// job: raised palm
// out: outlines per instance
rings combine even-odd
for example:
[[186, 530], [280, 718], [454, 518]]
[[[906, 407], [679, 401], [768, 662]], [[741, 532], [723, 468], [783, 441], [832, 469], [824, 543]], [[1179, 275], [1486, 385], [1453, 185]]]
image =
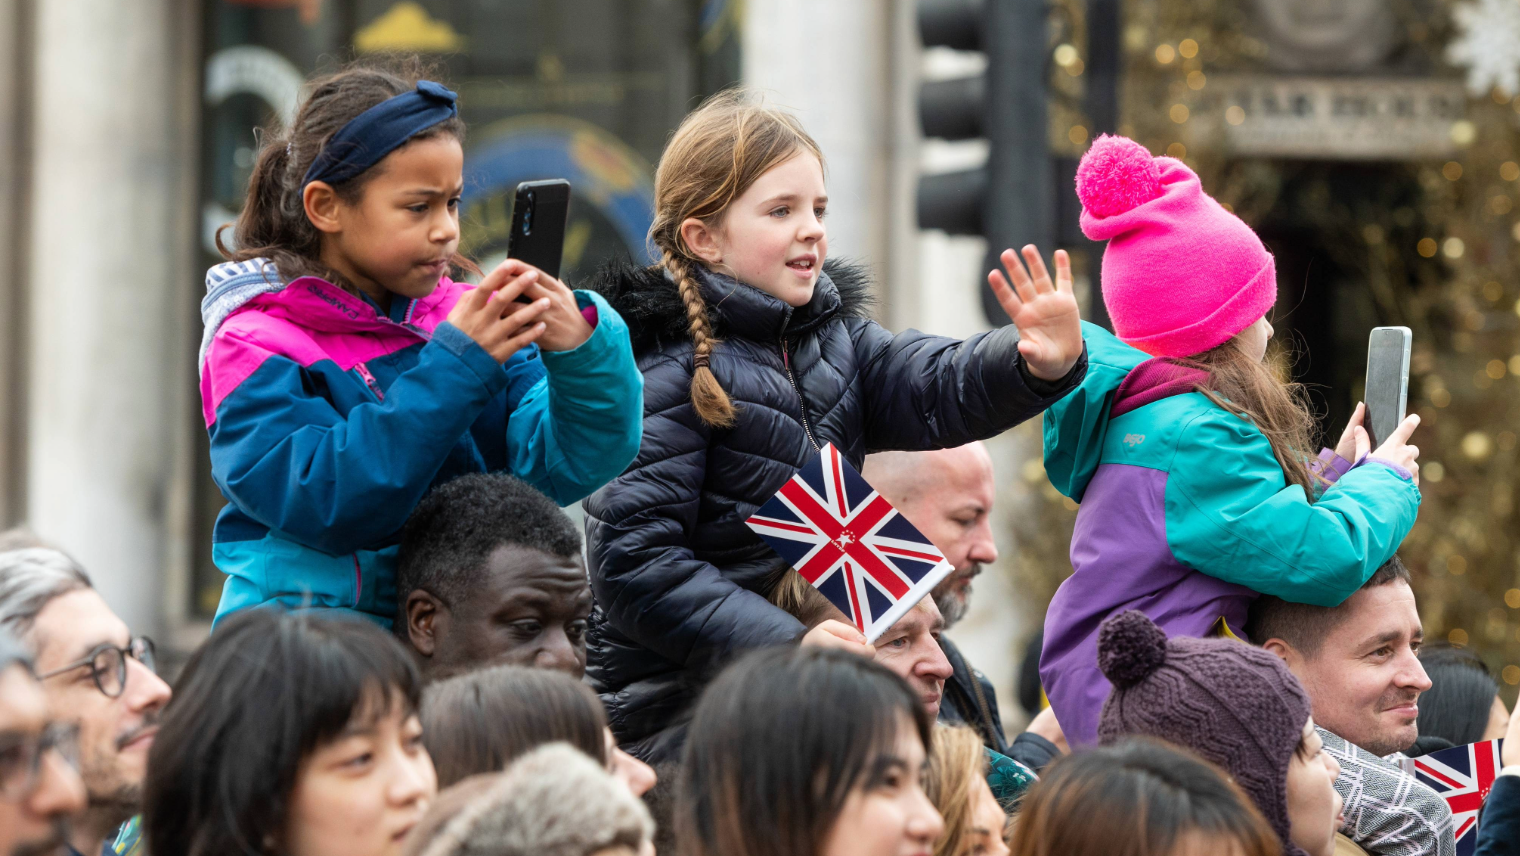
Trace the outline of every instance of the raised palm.
[[1082, 353], [1083, 343], [1078, 305], [1073, 293], [1069, 255], [1062, 249], [1054, 253], [1056, 277], [1053, 283], [1036, 246], [1026, 245], [1022, 251], [1028, 270], [1013, 249], [1004, 250], [1000, 258], [1009, 275], [1000, 270], [992, 270], [987, 278], [997, 299], [1020, 333], [1019, 349], [1025, 360], [1030, 374], [1043, 380], [1056, 381], [1068, 373]]

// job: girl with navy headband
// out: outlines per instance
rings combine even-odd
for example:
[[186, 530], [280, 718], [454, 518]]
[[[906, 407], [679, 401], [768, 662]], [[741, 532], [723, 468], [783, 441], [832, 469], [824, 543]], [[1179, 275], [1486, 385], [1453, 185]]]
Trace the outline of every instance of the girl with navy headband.
[[212, 559], [227, 576], [216, 618], [259, 604], [353, 611], [386, 626], [395, 618], [394, 564], [401, 526], [428, 488], [465, 473], [507, 470], [563, 505], [577, 501], [620, 473], [639, 450], [643, 382], [633, 360], [626, 324], [600, 296], [570, 288], [532, 267], [510, 259], [473, 286], [452, 279], [459, 269], [480, 272], [458, 253], [463, 129], [452, 92], [412, 71], [356, 65], [314, 82], [288, 133], [269, 132], [252, 174], [246, 204], [232, 230], [237, 247], [208, 272], [199, 367], [214, 479], [228, 502], [216, 521]]

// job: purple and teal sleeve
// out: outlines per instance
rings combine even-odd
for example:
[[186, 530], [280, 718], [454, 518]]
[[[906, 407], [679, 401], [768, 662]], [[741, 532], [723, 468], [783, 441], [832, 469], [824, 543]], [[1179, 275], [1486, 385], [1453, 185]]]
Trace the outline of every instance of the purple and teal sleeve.
[[1251, 424], [1220, 409], [1195, 416], [1182, 430], [1168, 474], [1165, 498], [1166, 538], [1178, 561], [1210, 576], [1295, 602], [1334, 607], [1352, 594], [1391, 556], [1414, 524], [1421, 496], [1413, 481], [1385, 466], [1359, 466], [1343, 474], [1313, 502], [1299, 486], [1288, 486], [1267, 438]]

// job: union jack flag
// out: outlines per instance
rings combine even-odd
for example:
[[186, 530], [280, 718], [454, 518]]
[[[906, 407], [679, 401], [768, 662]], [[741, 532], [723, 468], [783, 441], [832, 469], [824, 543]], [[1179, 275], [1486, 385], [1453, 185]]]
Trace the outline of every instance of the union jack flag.
[[940, 552], [854, 469], [832, 444], [828, 444], [747, 521], [748, 525], [800, 574], [839, 608], [872, 643], [934, 588], [953, 569]]
[[1491, 740], [1438, 751], [1413, 759], [1414, 772], [1418, 779], [1441, 795], [1451, 808], [1458, 856], [1471, 856], [1476, 849], [1478, 811], [1488, 796], [1501, 766], [1501, 740]]

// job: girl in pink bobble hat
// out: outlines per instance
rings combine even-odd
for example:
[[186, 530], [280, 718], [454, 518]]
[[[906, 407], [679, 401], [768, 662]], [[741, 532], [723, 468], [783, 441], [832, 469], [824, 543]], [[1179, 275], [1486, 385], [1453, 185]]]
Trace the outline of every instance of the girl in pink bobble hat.
[[1414, 522], [1418, 510], [1417, 449], [1406, 443], [1419, 418], [1411, 415], [1379, 449], [1370, 453], [1360, 404], [1334, 450], [1311, 451], [1312, 418], [1299, 389], [1263, 362], [1272, 328], [1266, 317], [1277, 299], [1273, 258], [1250, 228], [1204, 192], [1198, 176], [1178, 159], [1154, 157], [1135, 141], [1106, 135], [1097, 139], [1079, 166], [1076, 182], [1083, 230], [1093, 240], [1109, 240], [1102, 266], [1102, 293], [1116, 332], [1083, 322], [1090, 367], [1080, 387], [1043, 416], [1047, 476], [1063, 494], [1081, 503], [1071, 544], [1073, 575], [1062, 584], [1047, 613], [1040, 675], [1057, 718], [1072, 745], [1092, 743], [1109, 685], [1097, 667], [1097, 628], [1107, 616], [1129, 609], [1141, 610], [1172, 636], [1232, 635], [1243, 626], [1250, 603], [1260, 593], [1326, 606], [1338, 605], [1390, 558]]

